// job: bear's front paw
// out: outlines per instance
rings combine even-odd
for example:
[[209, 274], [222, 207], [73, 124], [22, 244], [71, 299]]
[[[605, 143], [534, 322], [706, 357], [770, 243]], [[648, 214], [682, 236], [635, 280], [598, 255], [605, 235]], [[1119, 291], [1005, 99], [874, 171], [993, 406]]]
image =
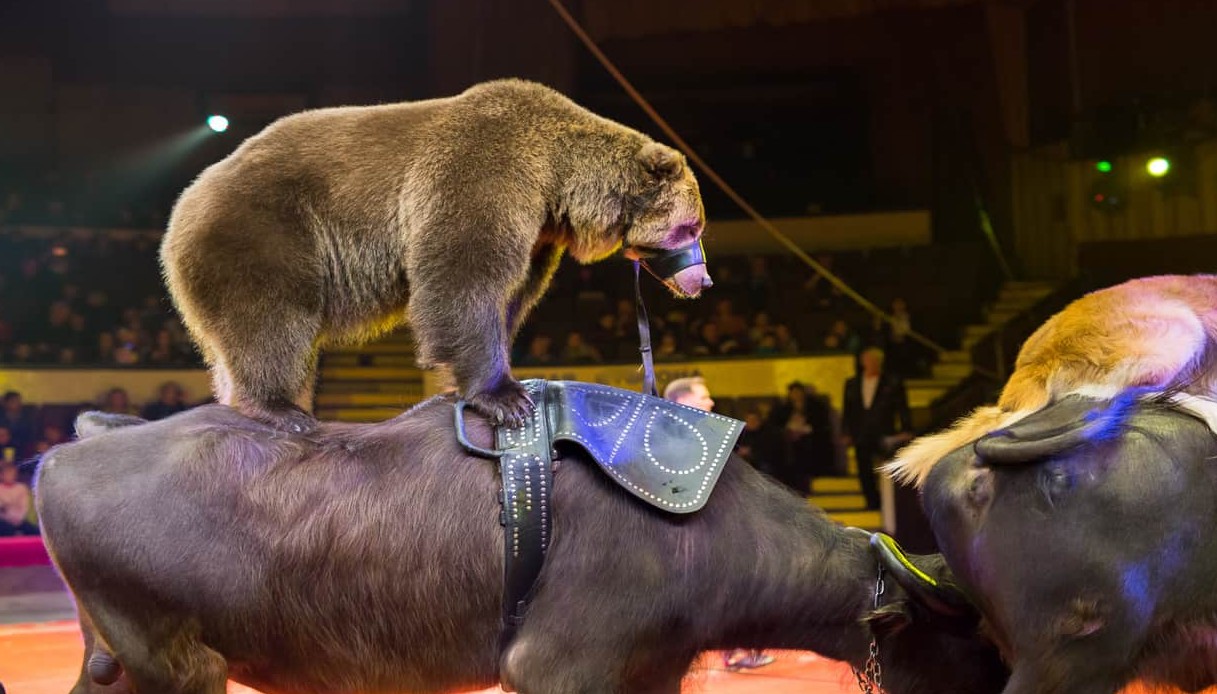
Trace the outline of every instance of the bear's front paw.
[[490, 391], [473, 394], [468, 400], [470, 406], [496, 423], [512, 428], [520, 428], [532, 416], [535, 406], [523, 384], [511, 379], [505, 379]]

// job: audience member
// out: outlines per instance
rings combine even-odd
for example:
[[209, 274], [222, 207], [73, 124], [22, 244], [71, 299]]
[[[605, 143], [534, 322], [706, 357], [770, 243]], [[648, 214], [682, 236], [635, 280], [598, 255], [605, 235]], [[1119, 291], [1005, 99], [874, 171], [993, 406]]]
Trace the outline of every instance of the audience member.
[[0, 426], [0, 462], [15, 462], [17, 455], [17, 448], [12, 436], [12, 434], [8, 428], [4, 426]]
[[903, 381], [897, 375], [884, 371], [884, 354], [881, 349], [872, 347], [863, 351], [860, 357], [861, 372], [846, 382], [844, 389], [843, 427], [847, 444], [854, 447], [859, 479], [869, 509], [879, 509], [881, 501], [874, 469], [890, 456], [901, 445], [912, 439], [911, 414]]
[[552, 340], [548, 335], [542, 334], [538, 334], [533, 336], [527, 352], [520, 361], [520, 365], [535, 366], [548, 365], [556, 362], [552, 350]]
[[185, 403], [185, 392], [181, 385], [172, 381], [161, 384], [158, 400], [152, 402], [145, 405], [140, 414], [142, 418], [150, 421], [162, 419], [186, 410], [190, 407]]
[[29, 487], [18, 480], [18, 470], [14, 463], [7, 461], [0, 461], [0, 536], [27, 535], [38, 535], [38, 527], [28, 521], [31, 509], [31, 495]]
[[562, 362], [573, 364], [598, 363], [603, 360], [598, 350], [585, 342], [581, 333], [574, 331], [568, 334], [566, 344], [562, 352]]
[[655, 350], [655, 359], [658, 361], [672, 361], [685, 359], [688, 357], [679, 348], [675, 335], [670, 332], [664, 332]]
[[48, 423], [43, 426], [42, 436], [35, 444], [33, 453], [39, 455], [45, 453], [51, 448], [67, 441], [67, 439], [62, 428], [58, 424], [52, 423]]
[[788, 384], [786, 400], [770, 412], [770, 425], [772, 430], [780, 432], [783, 443], [781, 458], [777, 463], [775, 477], [798, 494], [805, 497], [810, 495], [811, 480], [818, 474], [831, 474], [834, 462], [832, 424], [829, 403], [811, 388], [799, 381]]
[[26, 455], [34, 443], [35, 431], [32, 414], [24, 405], [21, 394], [15, 391], [7, 391], [3, 397], [3, 408], [0, 412], [0, 425], [10, 432], [12, 444], [16, 449], [18, 458]]
[[823, 348], [827, 350], [847, 352], [853, 354], [857, 354], [861, 347], [861, 340], [844, 319], [838, 318], [833, 323], [822, 344]]
[[106, 413], [130, 415], [138, 415], [136, 408], [130, 402], [129, 396], [126, 390], [120, 387], [115, 387], [108, 390], [102, 401], [101, 410]]

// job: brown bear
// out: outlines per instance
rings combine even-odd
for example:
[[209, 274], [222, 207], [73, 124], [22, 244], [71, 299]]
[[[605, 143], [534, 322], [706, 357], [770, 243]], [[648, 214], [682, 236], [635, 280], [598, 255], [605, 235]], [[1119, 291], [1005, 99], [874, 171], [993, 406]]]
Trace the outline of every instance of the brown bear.
[[[583, 264], [604, 259], [623, 247], [631, 258], [698, 244], [706, 221], [697, 180], [682, 154], [632, 129], [599, 116], [544, 85], [509, 78], [478, 84], [456, 96], [385, 105], [321, 108], [284, 117], [242, 143], [231, 155], [203, 171], [176, 201], [159, 255], [172, 300], [210, 367], [218, 400], [264, 421], [299, 431], [309, 428], [318, 351], [325, 345], [363, 343], [408, 320], [416, 340], [420, 368], [448, 367], [460, 395], [494, 421], [516, 425], [531, 413], [532, 403], [509, 369], [509, 347], [524, 319], [543, 294], [564, 252]], [[711, 284], [703, 262], [678, 271], [665, 282], [677, 296], [694, 297]]]

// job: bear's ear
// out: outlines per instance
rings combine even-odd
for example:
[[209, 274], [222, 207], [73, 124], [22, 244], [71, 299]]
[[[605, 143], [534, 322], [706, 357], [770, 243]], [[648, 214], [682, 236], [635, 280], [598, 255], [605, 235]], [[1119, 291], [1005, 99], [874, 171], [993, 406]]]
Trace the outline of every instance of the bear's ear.
[[643, 146], [638, 153], [638, 158], [646, 171], [658, 179], [665, 180], [674, 178], [681, 172], [683, 165], [683, 159], [679, 152], [667, 146], [652, 142]]

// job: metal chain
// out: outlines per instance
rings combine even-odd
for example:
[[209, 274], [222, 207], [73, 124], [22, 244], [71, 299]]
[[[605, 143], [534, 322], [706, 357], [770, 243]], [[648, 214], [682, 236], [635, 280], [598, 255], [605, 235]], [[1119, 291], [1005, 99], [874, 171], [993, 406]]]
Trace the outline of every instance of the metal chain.
[[[857, 668], [851, 668], [856, 677], [859, 688], [865, 694], [883, 693], [881, 667], [878, 661], [879, 650], [876, 638], [872, 635], [869, 646], [869, 655], [864, 667], [864, 671], [860, 672]], [[881, 598], [885, 591], [885, 583], [883, 577], [883, 568], [880, 564], [874, 594], [874, 608], [879, 609]]]

